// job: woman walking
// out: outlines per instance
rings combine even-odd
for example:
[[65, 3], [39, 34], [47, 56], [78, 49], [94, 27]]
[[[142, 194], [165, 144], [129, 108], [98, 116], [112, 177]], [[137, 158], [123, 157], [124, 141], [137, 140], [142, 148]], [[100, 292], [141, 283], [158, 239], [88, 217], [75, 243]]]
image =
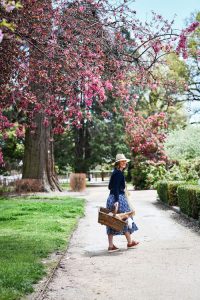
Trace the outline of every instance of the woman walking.
[[[130, 207], [128, 203], [128, 200], [125, 194], [125, 178], [123, 172], [126, 166], [129, 161], [123, 154], [116, 154], [115, 167], [112, 173], [109, 184], [108, 189], [109, 187], [110, 192], [109, 196], [107, 200], [106, 206], [110, 211], [114, 211], [114, 213], [123, 213], [131, 211]], [[132, 240], [131, 234], [138, 229], [137, 225], [133, 221], [129, 219], [129, 224], [125, 225], [123, 231], [119, 232], [107, 226], [108, 244], [109, 242], [108, 252], [114, 252], [120, 250], [113, 243], [113, 239], [114, 235], [125, 235], [127, 242], [127, 249], [130, 249], [139, 244], [139, 242]]]

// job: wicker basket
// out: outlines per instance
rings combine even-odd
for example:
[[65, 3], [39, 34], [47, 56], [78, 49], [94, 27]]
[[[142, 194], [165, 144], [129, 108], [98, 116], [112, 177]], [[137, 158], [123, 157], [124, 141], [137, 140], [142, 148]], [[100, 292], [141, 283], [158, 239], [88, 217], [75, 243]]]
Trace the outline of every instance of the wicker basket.
[[117, 231], [122, 231], [125, 225], [127, 225], [127, 223], [115, 217], [108, 214], [110, 211], [108, 209], [101, 207], [100, 207], [98, 215], [98, 223], [108, 226]]

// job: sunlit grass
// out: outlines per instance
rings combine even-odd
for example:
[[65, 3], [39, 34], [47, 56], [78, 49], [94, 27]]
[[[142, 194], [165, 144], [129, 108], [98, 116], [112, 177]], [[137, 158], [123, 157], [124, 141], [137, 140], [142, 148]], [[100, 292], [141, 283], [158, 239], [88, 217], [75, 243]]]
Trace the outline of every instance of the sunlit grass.
[[69, 190], [70, 189], [70, 185], [67, 181], [66, 183], [60, 183], [61, 188], [64, 190]]
[[51, 253], [58, 250], [64, 250], [69, 240], [71, 234], [77, 223], [77, 219], [83, 215], [84, 207], [84, 201], [80, 199], [65, 197], [53, 197], [55, 198], [32, 196], [34, 197], [6, 199], [0, 197], [0, 300], [10, 300], [19, 299], [25, 294], [33, 291], [32, 285], [42, 278], [45, 273], [45, 268], [41, 261]]

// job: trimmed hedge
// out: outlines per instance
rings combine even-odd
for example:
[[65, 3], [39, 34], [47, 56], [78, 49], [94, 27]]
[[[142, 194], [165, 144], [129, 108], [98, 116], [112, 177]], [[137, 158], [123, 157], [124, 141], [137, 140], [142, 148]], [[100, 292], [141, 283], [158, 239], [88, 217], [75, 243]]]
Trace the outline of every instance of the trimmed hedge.
[[200, 186], [196, 185], [190, 185], [182, 181], [160, 181], [159, 183], [158, 181], [157, 191], [159, 198], [162, 202], [166, 203], [171, 206], [179, 206], [181, 211], [182, 212], [188, 216], [197, 219], [200, 217]]
[[165, 202], [163, 203], [168, 203], [168, 186], [167, 181], [159, 181], [157, 185], [157, 191], [160, 201]]
[[190, 185], [186, 185], [188, 186], [179, 186], [177, 191], [178, 195], [178, 204], [182, 212], [190, 217], [195, 218], [193, 219], [198, 219], [200, 215], [200, 186]]
[[161, 201], [170, 205], [171, 206], [178, 206], [178, 199], [177, 190], [179, 186], [184, 184], [184, 182], [182, 181], [159, 181], [157, 185], [157, 192], [159, 197]]
[[178, 206], [178, 196], [177, 191], [178, 187], [184, 184], [186, 184], [182, 181], [169, 181], [168, 184], [168, 204], [171, 206]]

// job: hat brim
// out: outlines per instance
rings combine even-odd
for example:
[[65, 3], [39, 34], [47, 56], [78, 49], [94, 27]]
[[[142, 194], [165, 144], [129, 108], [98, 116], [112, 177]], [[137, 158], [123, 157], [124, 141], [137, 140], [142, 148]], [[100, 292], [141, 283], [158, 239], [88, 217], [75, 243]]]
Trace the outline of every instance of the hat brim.
[[118, 162], [122, 161], [126, 161], [127, 163], [130, 162], [130, 159], [119, 159], [121, 160], [117, 160], [111, 164], [114, 165]]

